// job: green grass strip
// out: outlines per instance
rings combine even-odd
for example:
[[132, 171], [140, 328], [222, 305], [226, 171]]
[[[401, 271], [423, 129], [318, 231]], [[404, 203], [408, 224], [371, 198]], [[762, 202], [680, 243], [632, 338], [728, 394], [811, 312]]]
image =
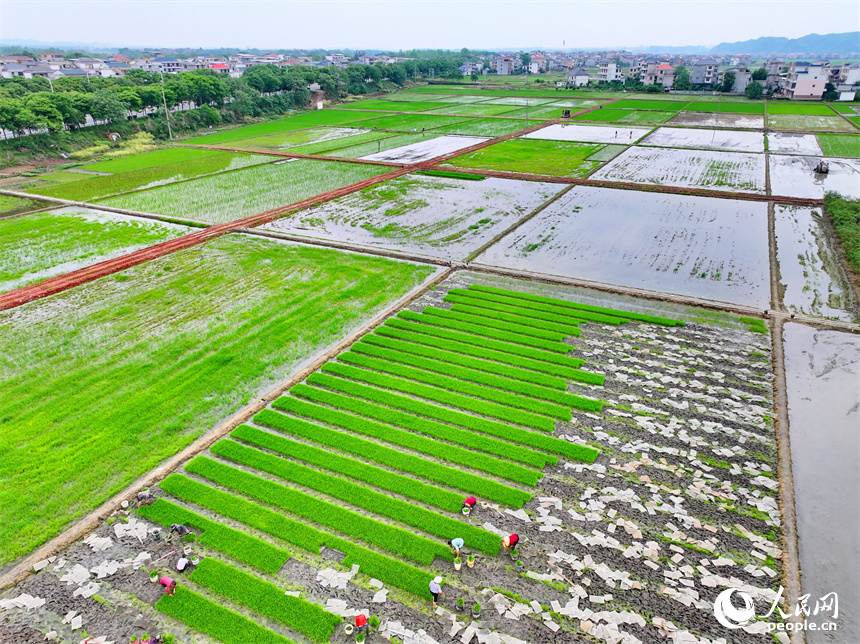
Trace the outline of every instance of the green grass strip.
[[195, 568], [189, 577], [193, 581], [231, 600], [244, 605], [254, 611], [284, 624], [294, 630], [305, 635], [315, 642], [327, 642], [336, 628], [343, 621], [341, 617], [328, 612], [318, 605], [301, 598], [283, 594], [283, 590], [273, 584], [214, 559], [205, 558]]
[[436, 556], [451, 559], [450, 550], [444, 545], [416, 535], [402, 528], [384, 523], [341, 507], [308, 494], [199, 455], [185, 466], [186, 470], [240, 493], [349, 536], [377, 546], [382, 549], [420, 564], [429, 565]]
[[[314, 401], [357, 414], [373, 420], [405, 428], [412, 431], [524, 464], [541, 470], [546, 464], [557, 464], [557, 458], [527, 448], [513, 445], [506, 441], [479, 434], [469, 430], [442, 424], [429, 419], [446, 415], [435, 412], [444, 408], [376, 388], [360, 385], [351, 389], [349, 397], [324, 389], [313, 389], [313, 393], [303, 392]], [[411, 411], [416, 408], [429, 412], [420, 416], [399, 410]], [[495, 460], [482, 460], [488, 468], [498, 464]], [[460, 412], [452, 412], [467, 419], [476, 418]], [[519, 477], [523, 474], [518, 470], [514, 470], [514, 475]], [[415, 401], [418, 405], [410, 406], [407, 401]], [[490, 423], [506, 426], [493, 421], [484, 421]], [[366, 399], [360, 401], [356, 396]]]
[[[474, 358], [468, 355], [412, 342], [404, 341], [381, 335], [374, 334], [366, 336], [352, 348], [370, 344], [391, 349], [403, 353], [432, 358], [450, 364], [471, 368], [490, 373], [503, 375], [506, 377], [560, 390], [565, 390], [567, 385], [564, 378], [554, 376], [480, 358]], [[460, 350], [469, 353], [475, 348], [468, 345], [460, 345]], [[415, 334], [410, 334], [422, 339], [427, 337]], [[451, 342], [448, 346], [458, 344]]]
[[[563, 389], [567, 388], [564, 378], [576, 371], [575, 367], [584, 364], [582, 360], [571, 358], [572, 366], [563, 366], [498, 350], [486, 348], [480, 338], [469, 336], [462, 338], [453, 332], [427, 327], [414, 331], [408, 330], [405, 322], [396, 326], [390, 325], [377, 328], [373, 335], [362, 339], [372, 343], [382, 338], [439, 351], [439, 359], [454, 362], [452, 356], [457, 356], [461, 359], [468, 358], [507, 365], [532, 375], [543, 376], [550, 380], [536, 383]], [[431, 332], [421, 332], [429, 328]], [[560, 385], [550, 384], [560, 381]]]
[[327, 410], [326, 418], [322, 417], [323, 412], [315, 408], [308, 411], [314, 414], [313, 418], [332, 424], [453, 463], [496, 475], [505, 479], [533, 487], [541, 477], [540, 473], [512, 462], [421, 436], [361, 417], [365, 408], [360, 398], [383, 403], [390, 392], [367, 386], [358, 382], [321, 373], [312, 374], [307, 383], [316, 386], [308, 388], [302, 387], [290, 392], [319, 404], [329, 405], [338, 409]]
[[[554, 421], [550, 418], [492, 402], [488, 399], [491, 394], [482, 399], [461, 395], [447, 389], [443, 389], [365, 369], [361, 369], [342, 363], [328, 362], [321, 368], [324, 373], [339, 375], [343, 378], [358, 381], [381, 388], [387, 389], [437, 402], [444, 405], [476, 413], [485, 416], [549, 432], [555, 431]], [[314, 383], [313, 374], [308, 382]]]
[[[348, 434], [281, 414], [265, 408], [253, 418], [256, 423], [346, 452], [428, 480], [461, 490], [468, 495], [477, 495], [492, 501], [519, 508], [531, 498], [530, 494], [486, 478], [416, 456]], [[359, 432], [367, 425], [365, 419], [310, 403], [294, 397], [281, 397], [272, 403], [275, 407], [308, 418]], [[291, 394], [311, 396], [320, 390], [300, 384], [291, 389]]]
[[419, 596], [428, 596], [428, 586], [432, 575], [416, 567], [360, 546], [332, 534], [321, 531], [302, 521], [295, 520], [247, 500], [211, 487], [177, 474], [171, 474], [159, 486], [167, 493], [253, 527], [318, 555], [323, 546], [339, 550], [348, 556], [340, 563], [348, 568], [353, 564], [359, 564], [363, 573]]
[[576, 310], [567, 311], [562, 308], [553, 306], [523, 298], [518, 298], [513, 295], [509, 296], [470, 287], [468, 290], [460, 289], [450, 289], [453, 293], [466, 297], [518, 307], [522, 310], [529, 310], [542, 313], [546, 319], [563, 322], [569, 320], [568, 316], [574, 319], [596, 322], [613, 325], [619, 325], [628, 321], [619, 317], [610, 316], [600, 313]]
[[180, 585], [173, 595], [163, 595], [155, 604], [155, 608], [168, 615], [183, 622], [192, 628], [208, 635], [225, 644], [246, 644], [251, 641], [257, 644], [295, 644], [294, 641], [260, 626], [255, 622], [208, 599]]
[[[543, 400], [516, 395], [471, 382], [467, 379], [461, 379], [457, 376], [450, 377], [388, 359], [352, 352], [348, 352], [338, 357], [340, 361], [369, 370], [377, 371], [429, 385], [453, 392], [461, 392], [465, 395], [495, 402], [536, 414], [540, 414], [566, 421], [571, 419], [571, 413], [569, 408]], [[443, 366], [441, 373], [447, 373]]]
[[543, 303], [562, 308], [571, 309], [578, 312], [573, 315], [578, 315], [580, 311], [587, 311], [627, 319], [668, 326], [684, 326], [684, 321], [602, 307], [588, 305], [536, 295], [477, 285], [472, 285], [468, 289], [489, 293], [493, 293], [517, 299]]
[[137, 511], [140, 515], [160, 524], [166, 528], [175, 523], [192, 527], [200, 531], [197, 535], [197, 542], [221, 552], [237, 560], [251, 565], [264, 572], [273, 574], [281, 569], [290, 556], [288, 552], [249, 535], [199, 515], [162, 498], [158, 498], [152, 505], [142, 507]]
[[506, 322], [489, 316], [434, 307], [425, 307], [421, 313], [429, 315], [434, 315], [451, 320], [474, 324], [483, 325], [496, 329], [534, 337], [554, 342], [561, 342], [565, 339], [566, 334], [548, 331], [516, 323]]
[[441, 170], [421, 170], [414, 173], [419, 175], [432, 176], [447, 178], [466, 180], [479, 181], [485, 179], [486, 177], [482, 175]]
[[562, 354], [566, 354], [574, 348], [559, 341], [553, 342], [521, 334], [496, 330], [480, 324], [472, 324], [464, 322], [447, 320], [406, 310], [398, 313], [398, 318], [465, 332], [495, 340], [500, 340]]
[[452, 310], [458, 310], [488, 317], [496, 316], [500, 319], [544, 329], [578, 337], [581, 335], [581, 329], [577, 326], [582, 320], [563, 318], [564, 322], [558, 322], [548, 319], [539, 312], [498, 303], [468, 297], [469, 292], [461, 289], [450, 289], [443, 301], [450, 303]]
[[322, 449], [246, 425], [241, 425], [231, 432], [230, 436], [234, 438], [346, 476], [417, 501], [452, 512], [459, 511], [463, 499], [461, 495], [422, 482], [406, 476]]
[[[591, 463], [596, 457], [598, 452], [591, 448], [585, 448], [567, 441], [443, 407], [372, 387], [359, 386], [353, 388], [351, 393], [387, 407], [357, 405], [359, 401], [353, 399], [344, 399], [338, 394], [325, 390], [311, 388], [299, 394], [332, 406], [339, 407], [346, 400], [352, 400], [351, 405], [362, 415], [394, 424], [408, 423], [420, 431], [427, 418], [431, 418], [495, 436], [521, 445]], [[400, 417], [387, 413], [382, 417], [376, 409], [393, 412], [391, 408], [400, 409], [408, 413]], [[547, 464], [555, 465], [558, 460], [543, 456]], [[514, 446], [509, 445], [512, 454]], [[295, 386], [291, 392], [296, 393]]]
[[[565, 408], [579, 408], [586, 404], [588, 409], [592, 409], [595, 401], [565, 392], [462, 367], [455, 366], [431, 359], [405, 354], [366, 344], [354, 345], [351, 352], [340, 356], [339, 360], [354, 361], [354, 352], [365, 353], [381, 360], [403, 363], [421, 370], [447, 375], [433, 375], [432, 373], [422, 377], [431, 384], [452, 381], [457, 383], [456, 379], [473, 382], [518, 394], [561, 405]], [[519, 398], [507, 396], [506, 401], [515, 401]], [[413, 378], [405, 372], [395, 374]], [[369, 364], [364, 364], [370, 368], [378, 368]], [[466, 389], [461, 390], [468, 393]]]
[[499, 550], [498, 537], [494, 534], [409, 502], [372, 490], [367, 487], [261, 451], [229, 440], [222, 440], [212, 446], [212, 451], [221, 456], [274, 475], [283, 479], [314, 490], [377, 514], [390, 518], [446, 540], [459, 536], [466, 540], [470, 547], [495, 557]]
[[[421, 324], [396, 317], [386, 320], [385, 325], [377, 330], [378, 334], [383, 328], [390, 327], [433, 336], [504, 353], [508, 353], [535, 361], [540, 361], [574, 369], [582, 365], [583, 361], [572, 357], [501, 341], [494, 340], [464, 332], [439, 327], [428, 324]], [[546, 372], [558, 375], [558, 370], [552, 370], [546, 369]], [[533, 367], [537, 370], [543, 370], [543, 365], [539, 368]], [[478, 351], [473, 355], [481, 355]]]

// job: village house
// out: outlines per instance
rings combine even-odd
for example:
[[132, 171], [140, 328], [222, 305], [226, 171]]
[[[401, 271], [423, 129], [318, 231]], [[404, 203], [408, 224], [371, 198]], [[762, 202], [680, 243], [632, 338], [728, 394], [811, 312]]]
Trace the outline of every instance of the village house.
[[788, 73], [781, 78], [779, 90], [780, 94], [790, 99], [820, 99], [824, 92], [825, 86], [829, 78], [829, 61], [815, 63], [807, 62], [792, 62], [789, 67]]
[[714, 85], [718, 79], [718, 72], [719, 64], [714, 58], [701, 58], [692, 63], [690, 74], [690, 84], [695, 87], [708, 86]]
[[614, 60], [602, 60], [599, 65], [599, 71], [597, 77], [598, 84], [599, 83], [618, 81], [624, 81], [624, 75], [617, 64]]
[[589, 81], [589, 75], [581, 68], [576, 68], [567, 72], [566, 81], [566, 85], [574, 87], [579, 87], [588, 85]]

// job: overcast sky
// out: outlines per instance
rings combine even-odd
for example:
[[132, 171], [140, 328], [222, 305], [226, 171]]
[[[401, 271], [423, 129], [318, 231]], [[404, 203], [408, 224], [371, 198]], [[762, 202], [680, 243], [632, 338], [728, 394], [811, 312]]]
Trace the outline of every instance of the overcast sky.
[[608, 0], [509, 1], [503, 0], [391, 0], [383, 2], [360, 0], [197, 0], [113, 0], [91, 1], [67, 0], [0, 0], [0, 39], [30, 39], [49, 42], [70, 41], [156, 47], [317, 48], [386, 49], [435, 48], [575, 48], [700, 45], [708, 46], [766, 36], [800, 37], [812, 33], [839, 33], [860, 30], [860, 3], [856, 0], [680, 0], [676, 1]]

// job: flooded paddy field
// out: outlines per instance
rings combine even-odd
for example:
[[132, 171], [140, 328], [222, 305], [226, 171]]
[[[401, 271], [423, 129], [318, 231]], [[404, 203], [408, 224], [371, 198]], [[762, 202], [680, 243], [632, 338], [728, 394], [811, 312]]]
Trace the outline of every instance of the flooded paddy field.
[[466, 148], [490, 139], [483, 137], [472, 137], [466, 136], [444, 135], [425, 141], [417, 142], [364, 156], [359, 158], [366, 160], [385, 161], [408, 164], [418, 163]]
[[689, 125], [707, 127], [758, 129], [764, 129], [764, 116], [759, 116], [741, 113], [722, 113], [718, 114], [712, 113], [693, 112], [683, 111], [678, 114], [666, 123], [672, 125]]
[[0, 292], [4, 292], [103, 261], [186, 234], [194, 229], [164, 222], [75, 207], [66, 207], [42, 213], [37, 213], [0, 221]]
[[577, 278], [766, 308], [770, 301], [767, 224], [767, 204], [606, 189], [580, 186], [575, 188], [476, 258], [476, 263]]
[[519, 110], [520, 108], [516, 106], [478, 103], [474, 104], [460, 104], [452, 103], [433, 110], [427, 113], [454, 114], [476, 116], [493, 116], [511, 113]]
[[784, 343], [791, 453], [801, 570], [801, 593], [810, 595], [809, 606], [814, 607], [819, 599], [830, 593], [838, 593], [838, 619], [832, 620], [832, 611], [806, 618], [813, 623], [836, 621], [838, 630], [834, 632], [806, 631], [807, 644], [825, 644], [860, 641], [860, 590], [857, 583], [857, 572], [860, 568], [860, 542], [856, 539], [860, 528], [860, 479], [857, 462], [860, 452], [860, 435], [857, 430], [860, 420], [860, 336], [788, 323], [784, 327]]
[[636, 142], [650, 132], [650, 128], [623, 127], [570, 124], [554, 124], [528, 134], [523, 138], [545, 139], [563, 141], [573, 141], [589, 143], [602, 143], [625, 144]]
[[817, 157], [777, 155], [771, 154], [769, 158], [769, 169], [772, 195], [822, 199], [826, 191], [835, 191], [849, 198], [860, 198], [860, 159], [838, 159], [828, 158], [829, 174], [815, 173], [814, 169], [821, 159]]
[[822, 150], [815, 135], [809, 134], [796, 134], [781, 132], [767, 134], [768, 150], [773, 154], [822, 155]]
[[416, 175], [407, 175], [306, 210], [265, 225], [264, 229], [306, 236], [375, 246], [451, 259], [462, 260], [520, 218], [533, 210], [562, 189], [561, 185], [493, 178], [475, 181]]
[[644, 139], [640, 144], [647, 146], [706, 149], [717, 150], [749, 152], [764, 152], [764, 139], [762, 133], [725, 130], [716, 130], [681, 128], [659, 128]]
[[820, 209], [776, 204], [775, 209], [775, 233], [783, 304], [791, 312], [850, 321], [857, 320], [857, 309], [850, 283], [844, 272], [833, 243], [827, 234]]
[[596, 172], [591, 178], [601, 180], [685, 187], [705, 188], [714, 190], [746, 192], [765, 194], [765, 155], [759, 154], [697, 150], [641, 148], [631, 148]]

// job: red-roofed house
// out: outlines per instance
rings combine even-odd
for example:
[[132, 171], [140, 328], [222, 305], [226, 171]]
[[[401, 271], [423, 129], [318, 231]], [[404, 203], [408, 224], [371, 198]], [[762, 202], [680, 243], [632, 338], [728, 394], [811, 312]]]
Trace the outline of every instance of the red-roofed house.
[[230, 71], [230, 66], [226, 64], [222, 63], [214, 63], [209, 65], [209, 69], [211, 69], [219, 73], [223, 73], [228, 74]]
[[669, 64], [665, 62], [648, 62], [642, 61], [636, 68], [640, 76], [640, 81], [645, 85], [652, 85], [660, 83], [667, 89], [672, 87], [674, 83], [674, 68]]

